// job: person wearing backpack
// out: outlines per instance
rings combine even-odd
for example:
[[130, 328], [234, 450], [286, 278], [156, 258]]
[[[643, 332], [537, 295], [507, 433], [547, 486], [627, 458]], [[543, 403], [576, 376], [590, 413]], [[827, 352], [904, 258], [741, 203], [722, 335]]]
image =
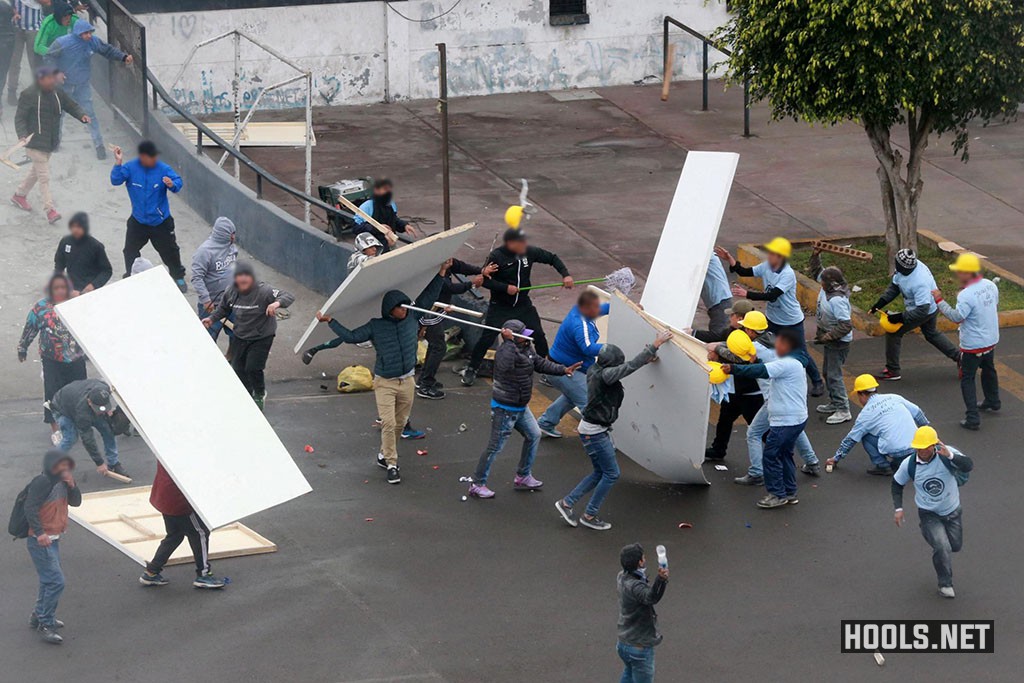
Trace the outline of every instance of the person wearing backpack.
[[934, 428], [923, 425], [917, 429], [911, 445], [916, 451], [916, 455], [904, 459], [894, 475], [891, 486], [893, 503], [895, 508], [894, 521], [899, 528], [904, 523], [903, 488], [913, 481], [922, 534], [933, 550], [932, 558], [938, 580], [938, 592], [943, 598], [955, 598], [952, 580], [952, 554], [961, 550], [963, 542], [962, 515], [958, 488], [966, 483], [973, 466], [972, 460], [954, 448], [941, 442]]
[[[42, 473], [36, 476], [17, 499], [10, 526], [15, 536], [27, 538], [27, 548], [39, 578], [38, 597], [28, 625], [38, 631], [45, 642], [58, 645], [64, 640], [57, 630], [65, 625], [54, 616], [65, 585], [61, 564], [59, 548], [60, 538], [67, 528], [68, 506], [81, 506], [82, 496], [73, 476], [75, 462], [67, 453], [60, 450], [49, 450], [44, 457]], [[23, 514], [18, 514], [19, 502], [23, 507]]]

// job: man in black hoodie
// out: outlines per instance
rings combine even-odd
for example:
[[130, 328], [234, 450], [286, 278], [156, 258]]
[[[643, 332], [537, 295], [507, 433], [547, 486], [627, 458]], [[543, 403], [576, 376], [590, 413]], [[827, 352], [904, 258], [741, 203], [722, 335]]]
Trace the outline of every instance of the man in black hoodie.
[[84, 212], [78, 212], [73, 215], [69, 222], [69, 234], [60, 239], [54, 259], [54, 268], [56, 273], [66, 273], [72, 284], [71, 296], [77, 296], [99, 288], [108, 282], [112, 275], [112, 267], [106, 254], [104, 244], [89, 234], [89, 216]]
[[[487, 259], [487, 264], [495, 264], [497, 268], [491, 277], [485, 281], [484, 286], [491, 291], [491, 297], [484, 323], [498, 329], [506, 320], [516, 319], [522, 321], [527, 328], [533, 330], [532, 336], [537, 354], [543, 357], [548, 355], [549, 348], [540, 317], [527, 292], [519, 291], [532, 285], [531, 276], [533, 264], [538, 263], [550, 265], [561, 275], [564, 288], [573, 288], [574, 281], [563, 261], [554, 253], [528, 244], [526, 234], [520, 230], [509, 228], [504, 234], [503, 245], [491, 252]], [[475, 346], [468, 364], [461, 372], [463, 385], [470, 386], [475, 382], [477, 372], [484, 357], [498, 335], [498, 332], [485, 330]]]

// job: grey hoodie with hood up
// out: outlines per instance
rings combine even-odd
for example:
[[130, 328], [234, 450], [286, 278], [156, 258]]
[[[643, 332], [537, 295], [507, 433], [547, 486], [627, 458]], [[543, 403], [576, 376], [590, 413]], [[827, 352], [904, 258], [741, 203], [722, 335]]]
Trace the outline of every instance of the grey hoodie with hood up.
[[238, 253], [238, 249], [233, 239], [236, 233], [236, 228], [233, 222], [225, 217], [219, 217], [215, 222], [209, 237], [199, 246], [193, 257], [191, 283], [198, 296], [199, 303], [204, 305], [208, 303], [218, 303], [222, 295], [232, 283], [234, 268]]
[[587, 423], [610, 430], [612, 425], [617, 419], [619, 409], [624, 399], [624, 391], [621, 381], [625, 378], [653, 360], [657, 355], [657, 349], [650, 343], [634, 358], [626, 362], [624, 352], [615, 344], [605, 344], [587, 374], [588, 400], [583, 412], [583, 418]]

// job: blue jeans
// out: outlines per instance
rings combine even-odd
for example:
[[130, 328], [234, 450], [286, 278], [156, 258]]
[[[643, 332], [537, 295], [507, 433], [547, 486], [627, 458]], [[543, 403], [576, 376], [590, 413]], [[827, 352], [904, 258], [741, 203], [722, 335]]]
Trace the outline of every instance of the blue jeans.
[[561, 393], [540, 417], [538, 423], [542, 429], [549, 430], [556, 428], [561, 419], [575, 407], [582, 411], [587, 401], [587, 384], [586, 373], [581, 370], [574, 372], [572, 376], [560, 375], [548, 375], [548, 380], [552, 386], [558, 389]]
[[[118, 452], [115, 437], [112, 430], [105, 419], [94, 423], [94, 427], [99, 433], [103, 442], [107, 466], [115, 466], [118, 462]], [[61, 414], [56, 420], [62, 436], [62, 440], [58, 448], [65, 452], [69, 452], [79, 437], [78, 430], [73, 420]]]
[[27, 540], [27, 548], [37, 572], [39, 580], [39, 590], [34, 612], [41, 626], [53, 626], [55, 622], [55, 616], [58, 603], [65, 586], [64, 576], [61, 568], [59, 548], [59, 540], [54, 540], [49, 547], [40, 546], [35, 537], [29, 536]]
[[872, 434], [866, 434], [861, 438], [861, 443], [864, 449], [867, 453], [871, 461], [876, 467], [883, 468], [891, 467], [895, 470], [905, 457], [914, 453], [914, 449], [909, 449], [905, 451], [891, 454], [882, 454], [878, 445], [878, 437]]
[[595, 435], [579, 435], [583, 446], [593, 465], [593, 472], [578, 483], [576, 487], [563, 500], [570, 508], [589, 491], [594, 491], [586, 508], [586, 514], [591, 517], [596, 516], [604, 500], [620, 476], [620, 471], [616, 458], [615, 447], [610, 434], [606, 431]]
[[[218, 321], [212, 324], [208, 329], [210, 336], [216, 341], [219, 337], [220, 332], [223, 328], [229, 338], [234, 338], [234, 332], [230, 329], [225, 329], [224, 324], [224, 320], [234, 322], [234, 310], [225, 319]], [[197, 312], [201, 320], [211, 315], [205, 309], [202, 303], [197, 303]]]
[[[768, 330], [775, 334], [782, 330], [789, 330], [796, 333], [799, 337], [800, 341], [800, 348], [807, 352], [804, 322], [788, 325], [782, 325], [774, 323], [770, 319], [768, 322]], [[813, 385], [822, 382], [822, 377], [815, 361], [808, 352], [809, 363], [806, 367], [806, 373]]]
[[89, 127], [94, 147], [99, 147], [103, 145], [103, 140], [98, 121], [95, 112], [92, 99], [92, 89], [90, 83], [79, 85], [65, 85], [63, 89], [85, 112], [90, 118], [90, 122]]
[[655, 655], [653, 647], [635, 647], [619, 642], [617, 646], [617, 653], [625, 665], [623, 673], [620, 679], [620, 683], [653, 683], [655, 670]]
[[530, 474], [541, 436], [536, 420], [528, 408], [521, 411], [511, 411], [495, 406], [490, 413], [492, 417], [490, 438], [486, 449], [480, 458], [473, 479], [475, 484], [482, 486], [486, 484], [491, 466], [496, 456], [503, 448], [514, 430], [518, 431], [524, 438], [520, 461], [517, 470], [517, 476], [526, 476]]
[[781, 498], [795, 495], [797, 490], [796, 475], [796, 468], [793, 458], [793, 452], [796, 441], [806, 426], [806, 420], [798, 425], [786, 426], [773, 426], [769, 429], [765, 445], [763, 459], [764, 481], [767, 492]]
[[[748, 475], [752, 477], [758, 477], [763, 476], [764, 437], [769, 432], [769, 419], [767, 406], [764, 406], [757, 414], [752, 422], [747, 426], [747, 440], [750, 463]], [[797, 438], [795, 446], [796, 451], [805, 464], [817, 464], [819, 461], [805, 432], [802, 432]]]

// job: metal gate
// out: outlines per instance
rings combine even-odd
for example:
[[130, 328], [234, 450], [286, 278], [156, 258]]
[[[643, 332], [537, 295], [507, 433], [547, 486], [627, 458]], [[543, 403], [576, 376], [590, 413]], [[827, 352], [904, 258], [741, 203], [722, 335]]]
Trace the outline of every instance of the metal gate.
[[146, 27], [138, 22], [118, 0], [106, 0], [107, 41], [133, 58], [132, 65], [108, 62], [109, 86], [109, 103], [141, 136], [146, 137], [148, 125], [147, 113], [146, 58]]

